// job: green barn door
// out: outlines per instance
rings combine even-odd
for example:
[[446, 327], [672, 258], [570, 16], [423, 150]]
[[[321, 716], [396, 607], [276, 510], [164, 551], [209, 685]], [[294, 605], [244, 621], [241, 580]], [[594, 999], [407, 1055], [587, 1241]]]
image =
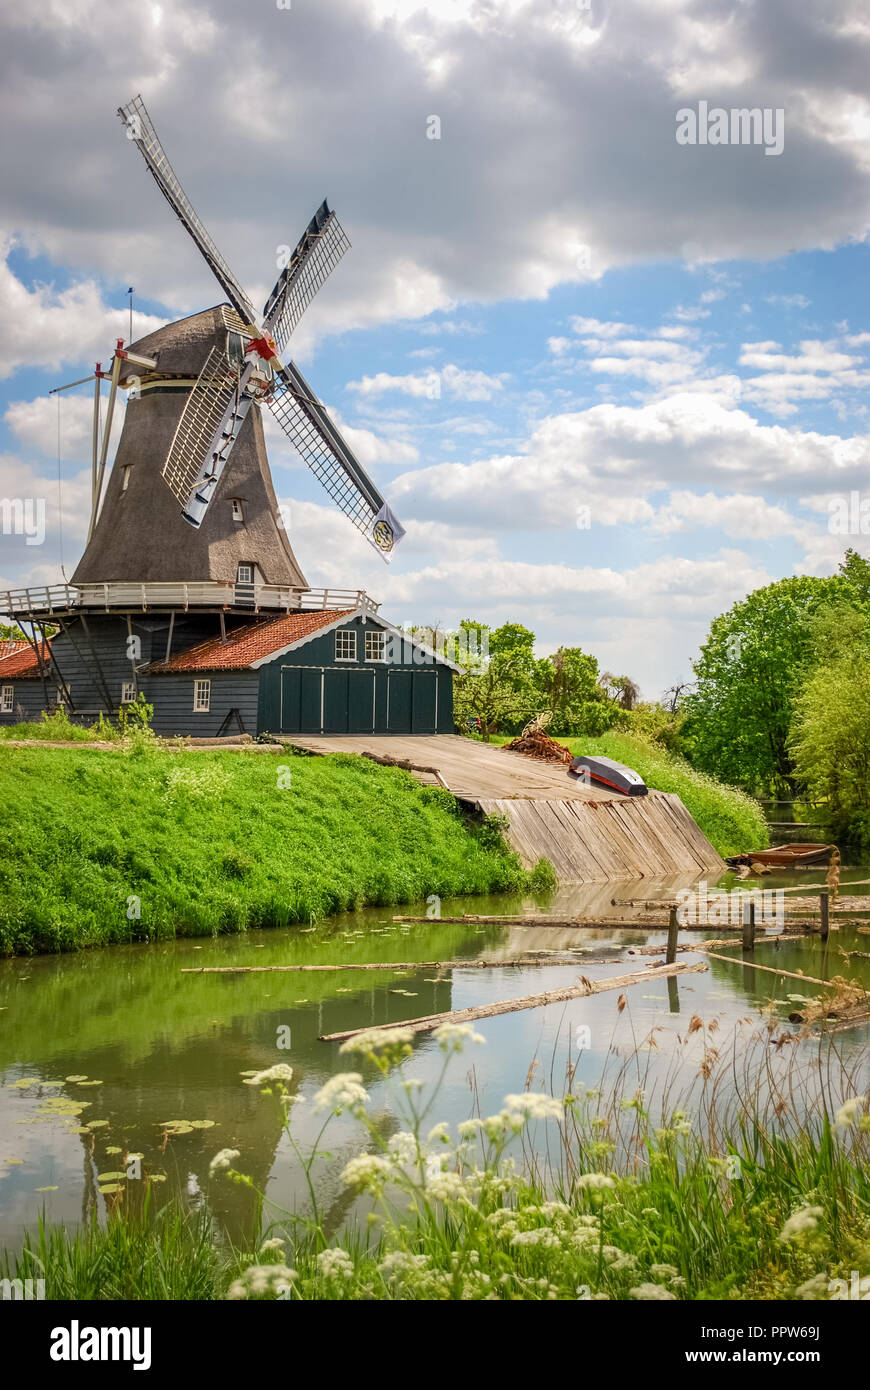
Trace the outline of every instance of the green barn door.
[[300, 708], [299, 729], [300, 733], [321, 733], [322, 688], [323, 673], [319, 668], [300, 668]]
[[343, 734], [348, 732], [348, 671], [327, 669], [324, 673], [324, 700], [323, 733], [328, 734]]
[[399, 734], [411, 732], [412, 685], [413, 675], [412, 671], [389, 671], [387, 678], [387, 732]]
[[280, 729], [284, 732], [294, 733], [301, 731], [300, 720], [300, 670], [292, 668], [281, 668], [281, 700]]
[[373, 731], [375, 719], [375, 671], [348, 671], [348, 733], [369, 733]]
[[412, 723], [412, 732], [416, 734], [430, 734], [436, 732], [436, 694], [437, 672], [429, 670], [413, 672]]

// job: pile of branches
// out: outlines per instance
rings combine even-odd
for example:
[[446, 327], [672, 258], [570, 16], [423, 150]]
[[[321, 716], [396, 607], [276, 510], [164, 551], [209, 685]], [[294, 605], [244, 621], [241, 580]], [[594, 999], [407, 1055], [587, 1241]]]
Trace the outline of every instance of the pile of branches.
[[570, 764], [574, 756], [571, 751], [548, 736], [542, 729], [532, 727], [524, 730], [522, 735], [504, 746], [509, 750], [518, 752], [528, 756], [551, 762]]

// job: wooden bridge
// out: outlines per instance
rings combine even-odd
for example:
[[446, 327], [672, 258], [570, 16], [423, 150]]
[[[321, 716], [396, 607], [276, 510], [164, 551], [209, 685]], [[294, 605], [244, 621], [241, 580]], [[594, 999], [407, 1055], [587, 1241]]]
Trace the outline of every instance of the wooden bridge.
[[551, 764], [457, 735], [439, 735], [397, 735], [292, 736], [292, 746], [314, 754], [351, 753], [406, 767], [424, 784], [445, 786], [464, 804], [487, 815], [504, 815], [509, 819], [508, 840], [528, 868], [544, 856], [552, 862], [560, 881], [589, 883], [703, 874], [718, 877], [726, 868], [677, 795], [653, 791], [646, 797], [626, 797], [581, 783], [561, 764]]

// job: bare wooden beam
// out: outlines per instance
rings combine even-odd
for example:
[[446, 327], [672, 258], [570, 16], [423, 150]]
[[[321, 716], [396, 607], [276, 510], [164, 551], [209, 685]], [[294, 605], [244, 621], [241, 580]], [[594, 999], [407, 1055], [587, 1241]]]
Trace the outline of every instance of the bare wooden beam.
[[530, 955], [500, 959], [482, 959], [431, 961], [351, 963], [337, 964], [208, 967], [194, 967], [182, 968], [181, 973], [264, 973], [272, 971], [300, 973], [366, 971], [381, 971], [410, 972], [424, 968], [441, 970], [454, 969], [480, 969], [510, 967], [564, 965], [572, 966], [607, 963], [606, 959], [595, 959], [585, 955], [548, 955]]
[[[588, 980], [576, 986], [554, 990], [510, 1000], [432, 1015], [422, 1018], [377, 1025], [379, 1031], [392, 1031], [396, 1029], [405, 1029], [415, 1032], [430, 1031], [446, 1023], [461, 1023], [518, 1011], [541, 1007], [627, 987], [641, 982], [680, 974], [705, 972], [708, 968], [705, 962], [690, 965], [679, 963], [650, 968], [636, 973], [594, 982]], [[364, 1028], [324, 1035], [319, 1040], [326, 1041], [342, 1041], [371, 1030]]]

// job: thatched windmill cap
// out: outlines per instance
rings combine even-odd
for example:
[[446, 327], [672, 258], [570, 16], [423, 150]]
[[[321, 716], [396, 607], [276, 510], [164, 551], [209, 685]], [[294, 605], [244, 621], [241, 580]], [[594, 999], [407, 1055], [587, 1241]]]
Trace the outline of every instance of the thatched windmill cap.
[[236, 327], [239, 321], [230, 306], [223, 304], [168, 324], [129, 345], [129, 350], [138, 355], [156, 359], [156, 369], [144, 368], [133, 363], [125, 364], [121, 380], [135, 376], [172, 375], [187, 378], [197, 378], [213, 346], [225, 347], [226, 334], [230, 326]]

